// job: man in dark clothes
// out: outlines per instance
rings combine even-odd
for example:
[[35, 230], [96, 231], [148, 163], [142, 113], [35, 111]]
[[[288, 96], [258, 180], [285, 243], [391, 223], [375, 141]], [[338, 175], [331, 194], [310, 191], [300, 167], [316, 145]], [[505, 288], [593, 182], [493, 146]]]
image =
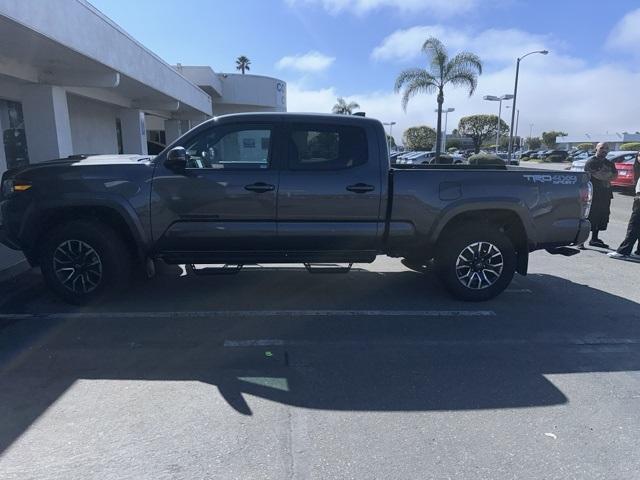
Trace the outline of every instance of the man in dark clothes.
[[627, 233], [625, 238], [619, 247], [616, 252], [612, 252], [608, 254], [611, 258], [621, 259], [625, 259], [630, 257], [634, 245], [637, 241], [639, 244], [638, 249], [635, 254], [640, 261], [640, 152], [638, 152], [634, 168], [636, 175], [638, 179], [635, 190], [635, 196], [633, 204], [632, 213], [628, 225]]
[[606, 159], [609, 150], [608, 143], [598, 143], [595, 156], [589, 159], [585, 165], [585, 171], [590, 174], [593, 187], [593, 197], [591, 209], [588, 217], [591, 224], [592, 235], [588, 245], [603, 248], [610, 248], [599, 237], [599, 232], [607, 229], [610, 213], [610, 207], [613, 196], [610, 181], [617, 177], [617, 171], [614, 163]]

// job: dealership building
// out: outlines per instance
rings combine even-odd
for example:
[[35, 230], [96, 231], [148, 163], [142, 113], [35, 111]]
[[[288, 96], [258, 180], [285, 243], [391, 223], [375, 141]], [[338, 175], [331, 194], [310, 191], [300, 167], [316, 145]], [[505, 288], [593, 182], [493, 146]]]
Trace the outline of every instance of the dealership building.
[[[286, 111], [286, 84], [281, 80], [264, 76], [218, 73], [208, 66], [171, 66], [144, 46], [85, 0], [0, 0], [0, 131], [0, 174], [7, 169], [82, 153], [100, 154], [117, 153], [153, 154], [192, 127], [213, 116], [236, 112], [259, 111]], [[22, 255], [0, 245], [0, 279], [27, 267]]]

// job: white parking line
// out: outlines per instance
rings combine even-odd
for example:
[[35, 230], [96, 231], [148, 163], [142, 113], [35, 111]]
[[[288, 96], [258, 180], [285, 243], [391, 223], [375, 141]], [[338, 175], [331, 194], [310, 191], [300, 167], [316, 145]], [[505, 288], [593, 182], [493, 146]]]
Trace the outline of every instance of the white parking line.
[[390, 316], [415, 317], [462, 317], [485, 316], [496, 316], [495, 312], [490, 310], [220, 310], [222, 311], [213, 310], [209, 311], [184, 311], [162, 312], [88, 312], [11, 314], [0, 314], [0, 319], [14, 320], [19, 319], [103, 319], [126, 318], [198, 318], [221, 317], [299, 317], [322, 316], [377, 316], [386, 317]]

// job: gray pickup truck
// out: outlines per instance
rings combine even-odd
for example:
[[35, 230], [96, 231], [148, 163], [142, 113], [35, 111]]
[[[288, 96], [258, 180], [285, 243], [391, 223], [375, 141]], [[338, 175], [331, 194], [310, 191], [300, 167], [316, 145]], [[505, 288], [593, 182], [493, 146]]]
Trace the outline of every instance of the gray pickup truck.
[[583, 242], [590, 231], [587, 216], [591, 198], [589, 178], [584, 173], [536, 171], [509, 167], [454, 165], [413, 165], [390, 167], [384, 128], [379, 121], [356, 116], [269, 113], [228, 115], [209, 120], [182, 136], [156, 157], [125, 155], [79, 155], [6, 172], [2, 178], [0, 241], [12, 248], [22, 250], [31, 265], [39, 265], [49, 287], [66, 301], [80, 304], [94, 299], [125, 282], [134, 269], [151, 274], [156, 259], [172, 264], [221, 264], [238, 266], [259, 263], [303, 263], [312, 269], [321, 264], [372, 262], [378, 254], [402, 258], [406, 266], [421, 272], [432, 266], [452, 294], [463, 300], [487, 300], [505, 290], [515, 272], [526, 275], [529, 252], [539, 249], [566, 253], [567, 246]]

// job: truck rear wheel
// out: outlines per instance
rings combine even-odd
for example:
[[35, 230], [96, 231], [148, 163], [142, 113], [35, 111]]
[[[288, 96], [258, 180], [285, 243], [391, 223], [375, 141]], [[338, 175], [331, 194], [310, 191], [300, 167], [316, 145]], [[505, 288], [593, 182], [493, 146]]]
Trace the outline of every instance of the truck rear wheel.
[[129, 279], [131, 266], [131, 257], [120, 236], [109, 227], [101, 223], [88, 220], [77, 220], [62, 225], [47, 233], [40, 249], [40, 266], [46, 282], [53, 292], [65, 301], [74, 304], [84, 304], [98, 300], [117, 287], [123, 287]]
[[497, 229], [488, 227], [472, 231], [470, 228], [458, 230], [447, 235], [446, 241], [441, 242], [442, 249], [437, 260], [438, 271], [446, 288], [457, 298], [467, 301], [484, 301], [496, 297], [510, 284], [516, 269], [517, 257], [516, 250], [507, 235]]

